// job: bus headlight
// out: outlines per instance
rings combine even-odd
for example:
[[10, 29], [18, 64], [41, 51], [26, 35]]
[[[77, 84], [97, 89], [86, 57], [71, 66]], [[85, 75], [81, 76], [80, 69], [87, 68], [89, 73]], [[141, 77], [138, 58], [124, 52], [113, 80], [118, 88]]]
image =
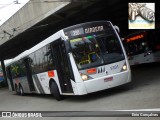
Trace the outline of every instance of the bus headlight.
[[127, 66], [126, 63], [125, 63], [122, 68], [121, 71], [122, 72], [127, 70]]
[[124, 72], [126, 69], [127, 71], [127, 66], [125, 64], [123, 67]]
[[81, 74], [82, 79], [83, 81], [88, 80], [88, 76], [84, 74]]

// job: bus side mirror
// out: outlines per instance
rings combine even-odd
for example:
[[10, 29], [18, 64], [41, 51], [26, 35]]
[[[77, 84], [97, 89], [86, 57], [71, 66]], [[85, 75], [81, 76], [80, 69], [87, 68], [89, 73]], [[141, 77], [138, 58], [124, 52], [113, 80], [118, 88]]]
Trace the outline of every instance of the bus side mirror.
[[116, 28], [117, 33], [120, 33], [120, 30], [118, 26], [114, 25], [115, 30]]

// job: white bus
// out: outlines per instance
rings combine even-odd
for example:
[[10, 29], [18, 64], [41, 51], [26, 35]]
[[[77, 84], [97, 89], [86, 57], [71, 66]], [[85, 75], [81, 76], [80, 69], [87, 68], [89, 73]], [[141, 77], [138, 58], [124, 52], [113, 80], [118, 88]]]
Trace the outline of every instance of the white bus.
[[158, 62], [160, 61], [160, 30], [158, 29], [154, 29], [156, 30], [148, 30], [142, 31], [135, 33], [133, 33], [124, 38], [124, 42], [123, 40], [124, 46], [125, 46], [129, 61], [130, 65], [134, 65], [147, 63]]
[[104, 90], [110, 88], [128, 83], [131, 81], [131, 76], [130, 69], [125, 51], [121, 41], [116, 31], [111, 22], [105, 21], [94, 21], [80, 24], [65, 28], [52, 35], [40, 43], [16, 57], [8, 64], [6, 66], [8, 81], [11, 90], [14, 91], [15, 90], [17, 94], [23, 95], [25, 93], [53, 94], [56, 99], [59, 100], [61, 99], [63, 95], [83, 95], [94, 92]]

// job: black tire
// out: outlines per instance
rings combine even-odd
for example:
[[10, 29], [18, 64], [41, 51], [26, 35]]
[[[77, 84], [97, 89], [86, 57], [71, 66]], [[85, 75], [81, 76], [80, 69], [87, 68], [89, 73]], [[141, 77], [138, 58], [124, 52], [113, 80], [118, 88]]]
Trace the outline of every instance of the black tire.
[[55, 82], [52, 82], [50, 86], [50, 90], [51, 94], [55, 97], [55, 99], [59, 101], [63, 99], [63, 98], [62, 94], [61, 96], [57, 85]]
[[24, 96], [24, 93], [23, 88], [20, 84], [19, 86], [19, 95]]

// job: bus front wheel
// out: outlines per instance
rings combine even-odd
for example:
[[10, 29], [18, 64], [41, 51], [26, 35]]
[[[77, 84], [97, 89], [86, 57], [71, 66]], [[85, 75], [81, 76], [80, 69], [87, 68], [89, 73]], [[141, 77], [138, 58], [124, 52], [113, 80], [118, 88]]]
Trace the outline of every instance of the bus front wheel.
[[51, 94], [55, 97], [55, 99], [59, 101], [62, 100], [63, 96], [62, 98], [62, 94], [61, 96], [57, 85], [55, 82], [52, 82], [50, 86], [50, 90]]

